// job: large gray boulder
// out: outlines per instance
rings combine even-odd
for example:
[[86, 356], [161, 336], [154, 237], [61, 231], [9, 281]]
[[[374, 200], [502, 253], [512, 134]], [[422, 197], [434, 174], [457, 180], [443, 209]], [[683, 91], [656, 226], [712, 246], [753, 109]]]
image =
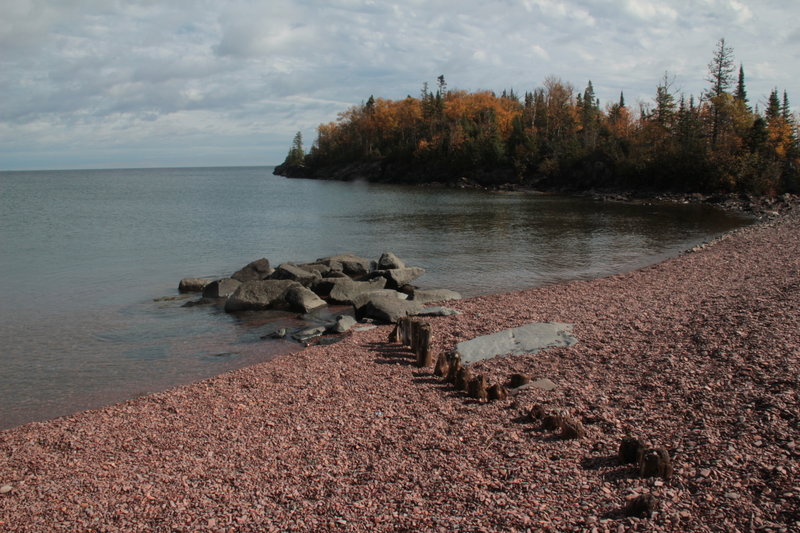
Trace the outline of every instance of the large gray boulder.
[[235, 292], [241, 284], [240, 281], [230, 278], [226, 278], [213, 281], [206, 285], [203, 290], [203, 298], [227, 298]]
[[546, 323], [533, 323], [518, 327], [460, 342], [456, 346], [456, 351], [460, 354], [462, 363], [466, 365], [480, 360], [503, 355], [517, 355], [525, 353], [535, 353], [547, 348], [571, 346], [577, 342], [576, 338], [572, 336], [572, 324], [564, 323], [548, 322]]
[[269, 277], [270, 279], [281, 280], [289, 280], [296, 281], [304, 286], [308, 287], [315, 281], [320, 278], [320, 274], [316, 272], [305, 269], [291, 263], [281, 263]]
[[381, 255], [378, 261], [377, 265], [377, 269], [381, 270], [392, 269], [396, 269], [405, 268], [406, 264], [392, 252], [386, 252]]
[[320, 298], [312, 291], [305, 287], [301, 286], [299, 287], [290, 287], [285, 294], [285, 299], [292, 311], [300, 313], [307, 313], [313, 310], [328, 305], [325, 301]]
[[389, 296], [403, 300], [407, 300], [409, 295], [390, 289], [379, 289], [360, 294], [353, 298], [352, 305], [355, 307], [359, 307], [366, 303], [371, 298], [377, 296]]
[[183, 278], [179, 283], [178, 291], [182, 293], [191, 292], [202, 292], [206, 286], [213, 280], [206, 279], [196, 278]]
[[357, 324], [356, 319], [349, 315], [340, 315], [336, 317], [336, 322], [327, 327], [327, 332], [332, 333], [344, 333]]
[[347, 253], [328, 257], [316, 259], [316, 263], [321, 263], [331, 268], [331, 270], [339, 270], [351, 277], [358, 278], [366, 276], [371, 271], [371, 261], [368, 259], [354, 255], [354, 254]]
[[361, 294], [385, 288], [386, 280], [382, 278], [378, 278], [370, 281], [356, 281], [345, 278], [327, 278], [325, 282], [332, 282], [332, 286], [328, 295], [329, 302], [337, 304], [352, 304], [355, 298]]
[[228, 299], [225, 306], [225, 312], [232, 312], [250, 310], [263, 310], [287, 306], [286, 294], [291, 287], [303, 287], [298, 282], [287, 280], [260, 280], [242, 283]]
[[323, 276], [331, 271], [330, 266], [319, 263], [307, 263], [303, 264], [296, 265], [301, 268], [308, 271], [317, 273], [321, 276]]
[[461, 299], [461, 295], [454, 291], [447, 289], [417, 289], [413, 291], [412, 300], [424, 304], [432, 302], [436, 302]]
[[357, 320], [368, 318], [382, 322], [389, 323], [395, 323], [401, 318], [407, 316], [413, 316], [422, 310], [422, 305], [414, 302], [400, 299], [393, 295], [377, 294], [368, 299], [360, 306], [355, 308], [355, 315]]
[[242, 282], [256, 280], [266, 279], [272, 272], [268, 258], [261, 258], [250, 263], [233, 274], [231, 278]]
[[379, 275], [383, 277], [387, 280], [387, 288], [396, 289], [407, 284], [421, 276], [426, 272], [422, 267], [404, 267], [406, 268], [401, 268], [382, 270], [377, 270], [371, 275]]

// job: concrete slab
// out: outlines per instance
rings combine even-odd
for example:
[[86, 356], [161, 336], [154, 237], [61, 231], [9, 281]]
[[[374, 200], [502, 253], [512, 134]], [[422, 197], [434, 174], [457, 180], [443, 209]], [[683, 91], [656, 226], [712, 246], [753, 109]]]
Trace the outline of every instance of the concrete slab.
[[500, 355], [517, 355], [525, 353], [534, 353], [547, 348], [558, 347], [567, 347], [575, 344], [577, 340], [572, 334], [573, 324], [548, 322], [550, 323], [534, 323], [465, 341], [457, 344], [456, 350], [461, 356], [463, 363], [467, 364]]

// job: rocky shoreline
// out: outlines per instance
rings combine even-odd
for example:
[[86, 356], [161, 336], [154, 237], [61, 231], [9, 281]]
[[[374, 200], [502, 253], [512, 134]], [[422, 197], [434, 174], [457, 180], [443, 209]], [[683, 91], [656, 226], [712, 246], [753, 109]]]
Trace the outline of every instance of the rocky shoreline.
[[[574, 323], [575, 345], [474, 363], [473, 369], [497, 384], [523, 373], [553, 386], [521, 388], [504, 401], [474, 401], [426, 369], [417, 368], [408, 349], [388, 341], [391, 326], [347, 333], [341, 342], [279, 357], [272, 361], [113, 406], [0, 432], [0, 530], [18, 531], [797, 531], [800, 512], [800, 213], [790, 205], [779, 216], [732, 233], [695, 251], [643, 269], [605, 278], [447, 302], [461, 314], [431, 318], [436, 352], [448, 351], [464, 340], [533, 322]], [[621, 443], [632, 436], [665, 451], [672, 459], [671, 475], [648, 477], [618, 458]], [[580, 422], [586, 434], [566, 440], [548, 429], [535, 407]]]

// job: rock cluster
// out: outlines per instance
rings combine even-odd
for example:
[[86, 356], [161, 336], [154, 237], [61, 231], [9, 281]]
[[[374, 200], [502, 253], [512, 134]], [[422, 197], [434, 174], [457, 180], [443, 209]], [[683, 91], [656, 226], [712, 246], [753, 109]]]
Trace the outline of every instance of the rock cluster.
[[193, 278], [184, 278], [179, 285], [180, 292], [202, 292], [202, 300], [189, 302], [187, 306], [209, 303], [223, 305], [226, 312], [232, 313], [245, 311], [282, 310], [305, 314], [329, 305], [352, 305], [356, 321], [369, 320], [394, 324], [402, 317], [420, 315], [430, 316], [453, 314], [452, 310], [442, 307], [424, 307], [431, 302], [460, 299], [459, 293], [445, 289], [419, 289], [411, 283], [426, 272], [423, 268], [409, 266], [392, 252], [385, 252], [375, 261], [349, 253], [320, 258], [311, 263], [283, 263], [272, 269], [268, 258], [262, 258], [249, 263], [229, 277], [213, 280]]

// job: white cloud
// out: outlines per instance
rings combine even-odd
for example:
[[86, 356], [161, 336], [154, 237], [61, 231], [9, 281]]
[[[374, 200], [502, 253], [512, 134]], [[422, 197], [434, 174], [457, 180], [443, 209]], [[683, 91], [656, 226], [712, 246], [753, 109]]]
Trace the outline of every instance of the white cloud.
[[[24, 160], [27, 154], [82, 154], [87, 163], [128, 155], [131, 161], [145, 160], [137, 153], [174, 154], [165, 164], [188, 164], [196, 158], [192, 146], [203, 145], [206, 158], [217, 149], [221, 159], [251, 153], [242, 163], [281, 161], [295, 130], [301, 130], [309, 144], [319, 123], [335, 120], [337, 113], [371, 95], [395, 98], [418, 94], [422, 84], [444, 73], [451, 88], [533, 90], [551, 73], [582, 89], [590, 78], [601, 101], [616, 100], [623, 89], [628, 100], [650, 100], [664, 71], [677, 75], [685, 92], [698, 95], [705, 86], [705, 70], [717, 38], [724, 36], [746, 68], [749, 92], [755, 101], [775, 86], [788, 89], [795, 101], [800, 35], [793, 22], [800, 13], [796, 0], [771, 0], [755, 8], [741, 0], [674, 1], [635, 0], [465, 0], [456, 7], [446, 0], [412, 0], [389, 3], [360, 0], [257, 0], [142, 2], [124, 1], [6, 0], [0, 32], [0, 169]], [[23, 164], [37, 166], [37, 158]]]

